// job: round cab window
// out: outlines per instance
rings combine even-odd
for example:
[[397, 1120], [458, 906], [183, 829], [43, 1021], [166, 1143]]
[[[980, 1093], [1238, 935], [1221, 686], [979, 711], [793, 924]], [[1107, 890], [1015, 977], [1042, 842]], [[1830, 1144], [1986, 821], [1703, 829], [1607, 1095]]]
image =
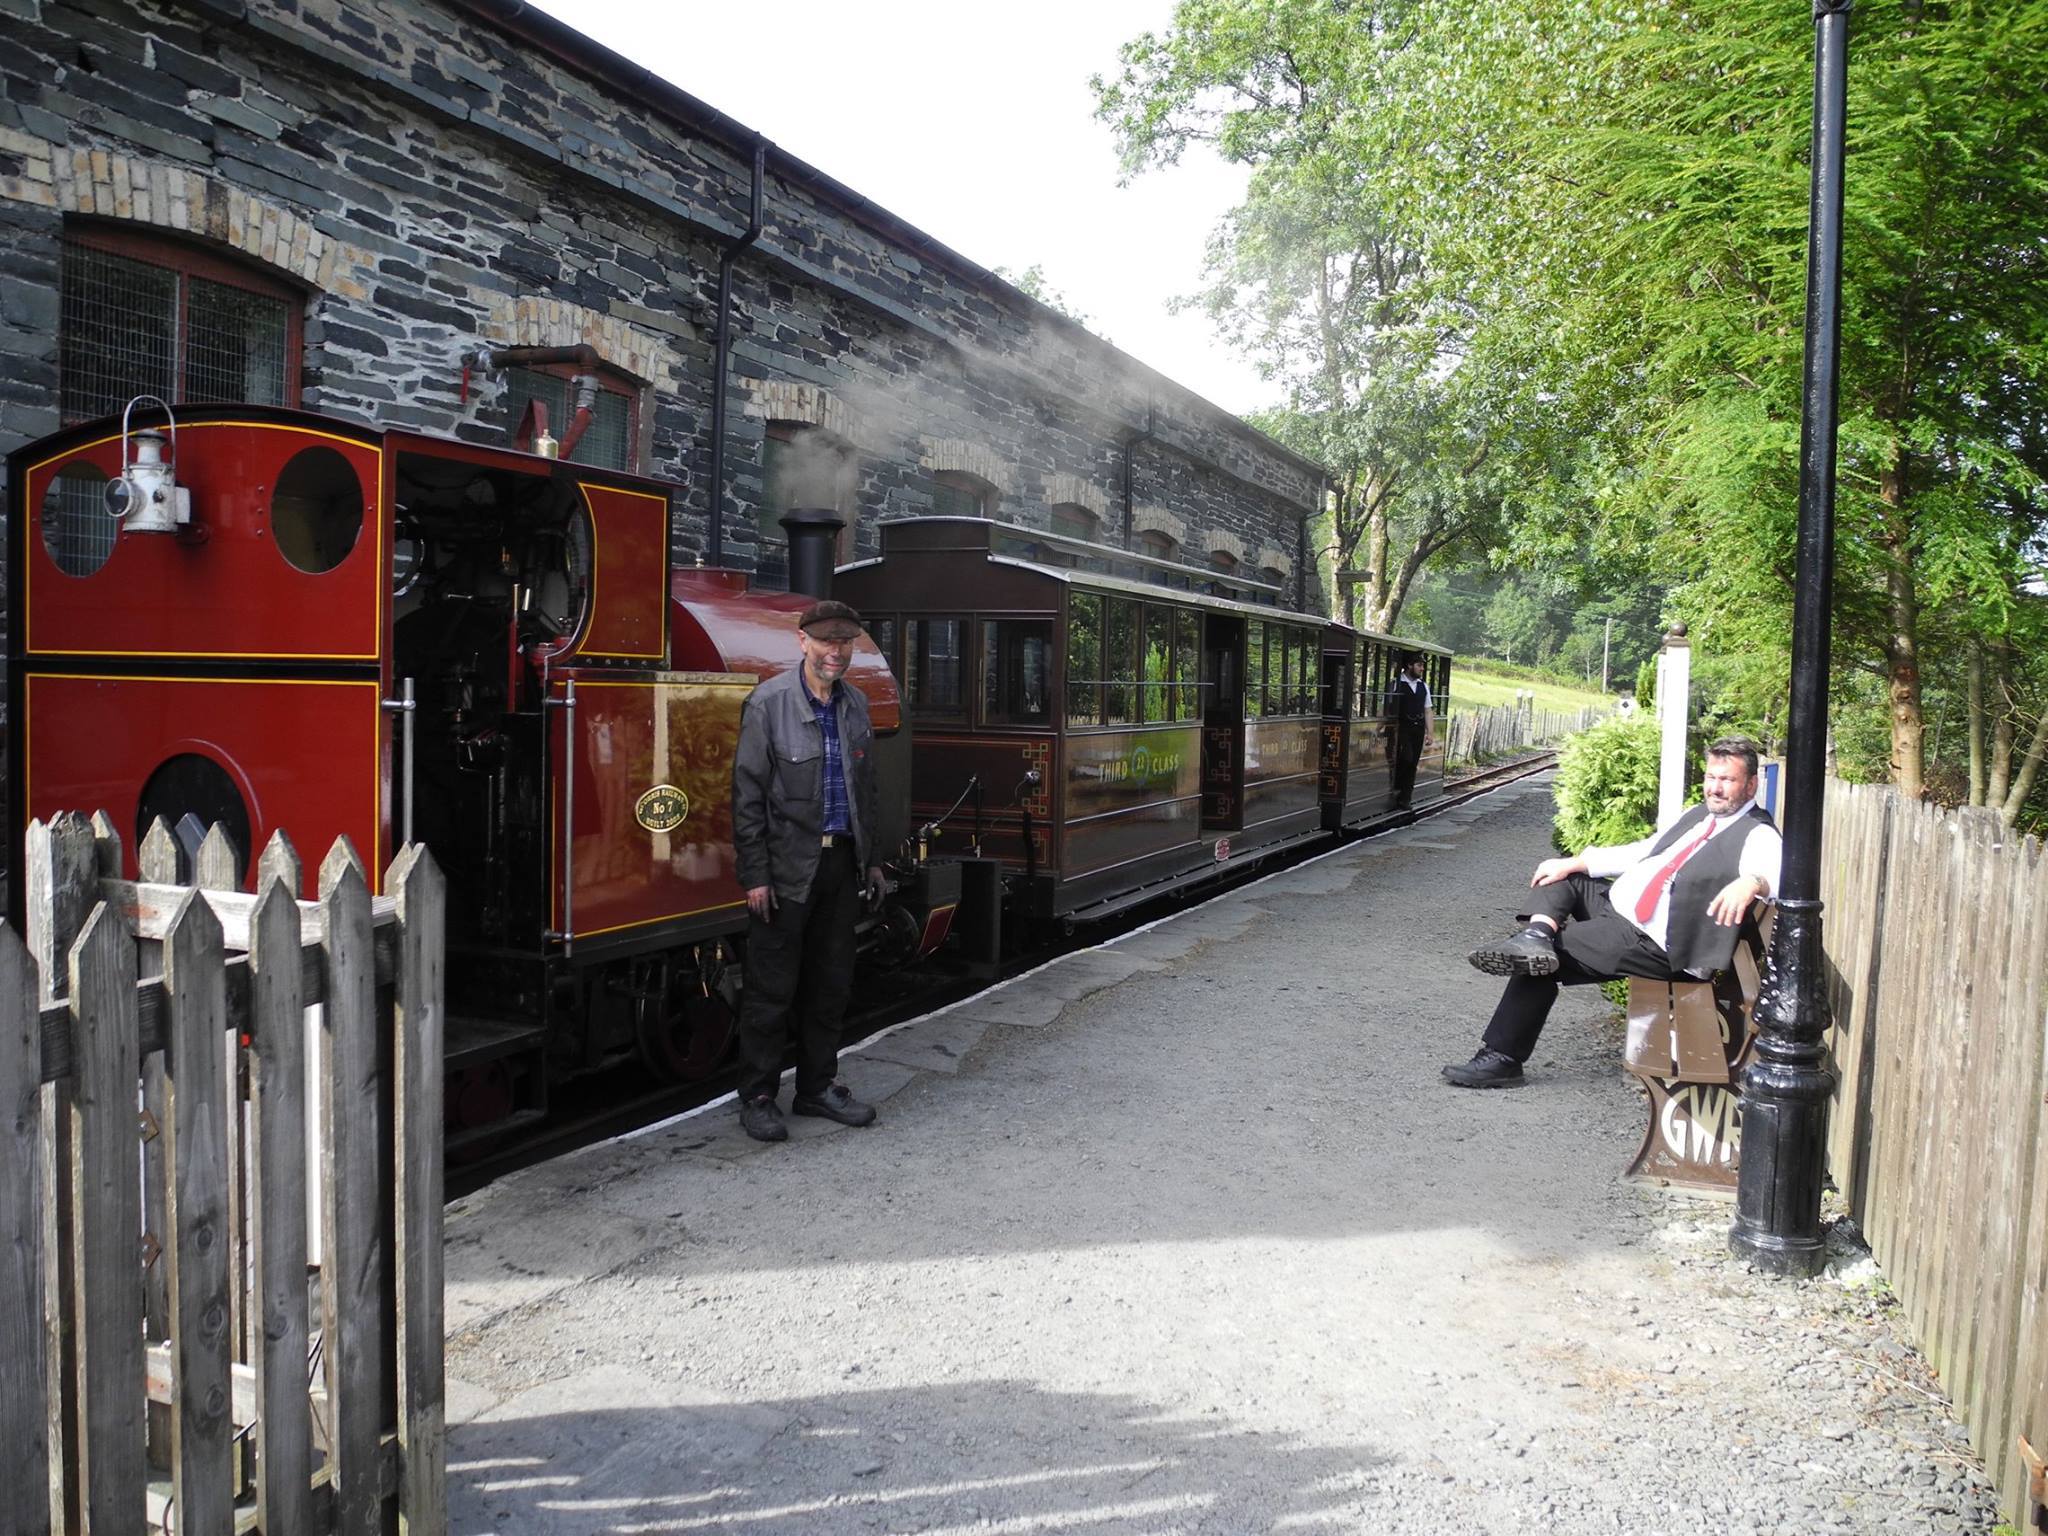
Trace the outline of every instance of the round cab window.
[[43, 545], [60, 570], [71, 577], [90, 576], [99, 570], [111, 555], [121, 524], [108, 513], [104, 497], [108, 476], [92, 464], [80, 461], [63, 466], [51, 480], [40, 510]]
[[278, 549], [292, 566], [310, 574], [321, 574], [336, 568], [354, 548], [364, 519], [364, 498], [360, 480], [344, 456], [332, 447], [316, 446], [298, 452], [279, 475], [271, 506], [271, 526]]

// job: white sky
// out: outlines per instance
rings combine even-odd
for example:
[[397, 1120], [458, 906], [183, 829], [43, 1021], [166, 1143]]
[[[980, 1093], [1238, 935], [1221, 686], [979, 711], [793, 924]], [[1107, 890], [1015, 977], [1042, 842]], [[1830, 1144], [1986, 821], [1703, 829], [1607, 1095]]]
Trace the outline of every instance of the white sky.
[[1204, 152], [1119, 189], [1111, 135], [1093, 119], [1089, 75], [1115, 71], [1119, 44], [1168, 23], [1172, 0], [1046, 0], [1034, 7], [962, 5], [958, 0], [888, 0], [884, 5], [787, 0], [775, 5], [689, 3], [656, 7], [643, 0], [537, 0], [540, 7], [736, 119], [970, 259], [1019, 274], [1037, 262], [1051, 287], [1124, 350], [1227, 410], [1244, 413], [1278, 398], [1248, 362], [1214, 338], [1204, 316], [1167, 314], [1168, 299], [1197, 290], [1206, 236], [1243, 190], [1244, 172]]

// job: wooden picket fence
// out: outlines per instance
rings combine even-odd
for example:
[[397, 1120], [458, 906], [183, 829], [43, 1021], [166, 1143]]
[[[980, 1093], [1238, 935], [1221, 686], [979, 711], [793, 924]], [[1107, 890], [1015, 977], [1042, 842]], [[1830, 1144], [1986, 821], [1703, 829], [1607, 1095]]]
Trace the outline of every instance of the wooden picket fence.
[[1536, 746], [1557, 742], [1572, 732], [1584, 730], [1604, 716], [1605, 711], [1590, 705], [1578, 711], [1560, 712], [1535, 709], [1531, 698], [1525, 696], [1511, 703], [1482, 708], [1464, 709], [1453, 707], [1447, 727], [1447, 764], [1480, 764]]
[[[197, 890], [176, 884], [177, 849], [160, 822], [140, 848], [141, 883], [120, 880], [120, 848], [105, 819], [65, 814], [31, 828], [27, 846], [26, 942], [0, 928], [0, 1325], [0, 1526], [29, 1536], [162, 1532], [201, 1536], [260, 1530], [266, 1536], [440, 1536], [446, 1529], [442, 1275], [443, 877], [423, 849], [407, 848], [390, 868], [386, 898], [371, 898], [359, 857], [339, 841], [321, 866], [318, 903], [299, 903], [299, 859], [280, 836], [261, 855], [257, 896], [235, 892], [235, 859], [217, 827], [197, 854]], [[320, 1262], [309, 1270], [309, 1173], [314, 1175]], [[321, 1127], [309, 1164], [308, 1111]]]
[[2048, 1450], [2048, 1069], [2048, 861], [2038, 840], [2018, 837], [1989, 813], [1944, 811], [1878, 787], [1833, 783], [1826, 789], [1823, 894], [1833, 1016], [1830, 1042], [1839, 1083], [1829, 1130], [1829, 1168], [1999, 1487], [2008, 1517], [2025, 1531], [2037, 1529], [2022, 1441]]

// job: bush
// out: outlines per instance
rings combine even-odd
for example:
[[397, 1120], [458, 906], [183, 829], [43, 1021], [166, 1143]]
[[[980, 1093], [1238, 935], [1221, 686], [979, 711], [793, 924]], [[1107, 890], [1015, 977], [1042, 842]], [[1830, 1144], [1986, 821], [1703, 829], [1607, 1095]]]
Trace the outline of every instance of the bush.
[[1555, 843], [1568, 854], [1576, 854], [1591, 846], [1630, 843], [1648, 834], [1653, 828], [1659, 790], [1660, 731], [1654, 719], [1641, 716], [1609, 718], [1568, 739], [1561, 751], [1554, 793], [1558, 809], [1554, 830]]

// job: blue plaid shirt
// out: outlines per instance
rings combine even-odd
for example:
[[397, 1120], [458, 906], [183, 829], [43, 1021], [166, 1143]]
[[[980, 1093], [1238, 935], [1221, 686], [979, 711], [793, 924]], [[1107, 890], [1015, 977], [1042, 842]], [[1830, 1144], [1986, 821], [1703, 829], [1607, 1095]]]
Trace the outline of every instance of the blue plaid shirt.
[[822, 830], [828, 834], [849, 834], [853, 831], [844, 763], [844, 757], [837, 719], [836, 690], [842, 684], [834, 682], [834, 694], [822, 703], [811, 694], [806, 680], [804, 688], [821, 731], [823, 746], [823, 768], [821, 779], [823, 802]]

